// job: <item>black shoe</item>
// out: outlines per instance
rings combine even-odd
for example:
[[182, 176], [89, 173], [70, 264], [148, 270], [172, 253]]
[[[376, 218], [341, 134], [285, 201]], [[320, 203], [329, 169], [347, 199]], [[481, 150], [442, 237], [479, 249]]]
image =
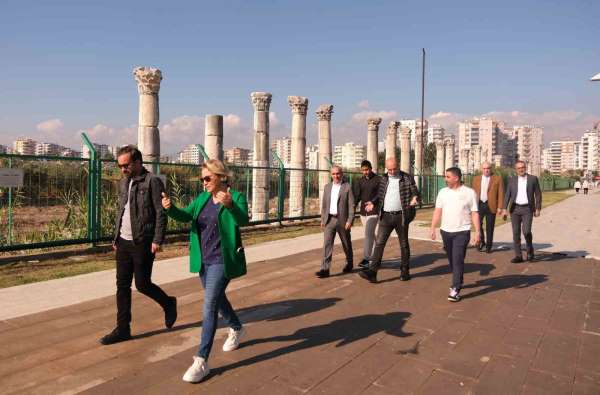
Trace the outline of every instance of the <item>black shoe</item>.
[[480, 242], [478, 246], [478, 250], [482, 253], [486, 246], [486, 243], [484, 242]]
[[359, 268], [361, 269], [365, 269], [369, 267], [369, 261], [365, 259], [363, 259], [358, 265]]
[[400, 280], [403, 281], [409, 281], [411, 278], [408, 268], [402, 268], [401, 271]]
[[486, 249], [486, 253], [489, 254], [493, 253], [492, 252], [492, 247], [490, 246], [489, 245]]
[[315, 273], [318, 278], [325, 278], [329, 277], [330, 273], [329, 270], [322, 270], [324, 269], [320, 270]]
[[343, 269], [343, 273], [351, 273], [353, 270], [353, 265], [352, 263], [348, 263], [348, 265], [347, 263]]
[[527, 259], [530, 263], [531, 262], [535, 260], [535, 255], [533, 251], [530, 253], [528, 253]]
[[124, 341], [130, 340], [131, 338], [130, 328], [128, 327], [125, 329], [117, 327], [110, 333], [101, 338], [99, 342], [104, 345], [108, 345]]
[[359, 276], [367, 280], [372, 283], [376, 283], [377, 281], [377, 272], [369, 269], [365, 269], [367, 270], [362, 270], [359, 272]]
[[511, 263], [522, 263], [523, 261], [522, 257], [516, 257], [511, 260]]
[[177, 301], [176, 297], [170, 297], [170, 303], [169, 307], [165, 310], [165, 326], [170, 329], [174, 324], [177, 318]]

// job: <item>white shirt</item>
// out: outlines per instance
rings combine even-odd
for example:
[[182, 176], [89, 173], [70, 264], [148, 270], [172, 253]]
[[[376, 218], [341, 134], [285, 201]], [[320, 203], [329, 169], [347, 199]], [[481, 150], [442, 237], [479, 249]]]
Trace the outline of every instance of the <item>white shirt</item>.
[[133, 237], [131, 225], [130, 204], [130, 194], [133, 181], [131, 179], [128, 189], [127, 202], [124, 208], [123, 216], [121, 222], [120, 237], [126, 240], [133, 240]]
[[459, 188], [453, 189], [446, 187], [440, 190], [436, 199], [435, 207], [442, 209], [441, 229], [447, 232], [458, 232], [470, 230], [472, 225], [471, 216], [471, 212], [478, 212], [478, 206], [477, 195], [474, 190], [461, 184]]
[[583, 182], [582, 187], [585, 189], [589, 187], [589, 185], [587, 181], [587, 180]]
[[480, 200], [483, 202], [487, 202], [488, 198], [487, 194], [491, 177], [482, 175], [481, 180]]
[[337, 184], [336, 183], [332, 183], [331, 194], [330, 198], [329, 213], [331, 215], [336, 215], [338, 214], [337, 209], [337, 204], [341, 187], [341, 183]]
[[383, 210], [387, 212], [400, 211], [402, 210], [402, 207], [400, 199], [400, 185], [399, 176], [392, 176], [390, 175], [388, 179], [388, 183], [386, 192], [384, 200]]
[[523, 176], [524, 177], [518, 176], [518, 188], [517, 195], [515, 201], [516, 204], [524, 205], [530, 203], [528, 202], [527, 191], [527, 175]]

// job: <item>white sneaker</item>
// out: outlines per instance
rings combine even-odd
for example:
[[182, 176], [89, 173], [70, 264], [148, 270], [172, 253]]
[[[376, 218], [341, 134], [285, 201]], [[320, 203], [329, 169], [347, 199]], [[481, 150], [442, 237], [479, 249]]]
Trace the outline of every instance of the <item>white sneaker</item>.
[[452, 302], [458, 302], [460, 299], [459, 291], [458, 290], [454, 288], [450, 288], [450, 291], [448, 296], [448, 300]]
[[236, 331], [230, 327], [228, 337], [223, 345], [223, 351], [226, 352], [232, 351], [238, 348], [242, 337], [244, 336], [246, 332], [243, 326], [240, 330]]
[[210, 369], [205, 359], [198, 356], [194, 356], [194, 361], [192, 365], [188, 368], [183, 377], [183, 381], [193, 383], [197, 383], [201, 381], [205, 377], [210, 373]]

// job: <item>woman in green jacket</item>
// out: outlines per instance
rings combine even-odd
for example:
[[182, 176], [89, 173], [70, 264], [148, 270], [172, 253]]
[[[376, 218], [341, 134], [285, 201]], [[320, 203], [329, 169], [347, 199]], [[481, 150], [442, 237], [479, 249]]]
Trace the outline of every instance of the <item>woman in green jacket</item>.
[[193, 363], [183, 376], [183, 380], [189, 382], [199, 382], [208, 374], [210, 370], [207, 362], [215, 336], [219, 311], [229, 326], [229, 335], [223, 346], [223, 351], [231, 351], [237, 348], [245, 331], [240, 321], [224, 293], [230, 280], [246, 274], [246, 261], [241, 239], [240, 226], [248, 225], [248, 214], [247, 201], [244, 195], [229, 188], [227, 183], [228, 171], [221, 161], [212, 159], [205, 162], [202, 167], [202, 179], [205, 190], [187, 208], [177, 208], [164, 193], [162, 203], [169, 217], [182, 222], [191, 222], [190, 241], [190, 271], [199, 273], [202, 284], [205, 290], [201, 343]]

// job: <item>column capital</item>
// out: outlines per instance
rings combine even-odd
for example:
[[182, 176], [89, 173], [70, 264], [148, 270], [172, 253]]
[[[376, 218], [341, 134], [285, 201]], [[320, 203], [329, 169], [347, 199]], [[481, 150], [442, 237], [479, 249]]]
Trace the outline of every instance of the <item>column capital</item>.
[[392, 132], [397, 132], [399, 125], [400, 127], [400, 122], [398, 121], [391, 121], [388, 125], [388, 130], [389, 132], [394, 131]]
[[446, 146], [455, 145], [455, 139], [454, 135], [448, 135], [444, 137], [444, 142]]
[[306, 115], [307, 113], [308, 104], [308, 100], [306, 97], [298, 96], [288, 96], [288, 103], [292, 110], [292, 113], [294, 113], [302, 115]]
[[439, 140], [434, 141], [434, 142], [436, 149], [444, 149], [444, 148], [447, 144], [443, 143], [445, 142], [441, 140]]
[[405, 126], [403, 128], [402, 126], [400, 133], [400, 137], [401, 139], [410, 140], [411, 136], [411, 130], [409, 127]]
[[324, 104], [319, 106], [316, 112], [317, 119], [320, 121], [330, 121], [333, 111], [333, 105], [329, 104]]
[[272, 94], [267, 92], [251, 92], [251, 101], [254, 107], [255, 111], [269, 111], [270, 106], [272, 98]]
[[380, 125], [382, 121], [382, 118], [370, 118], [367, 120], [368, 124], [368, 130], [371, 131], [378, 131]]
[[160, 84], [162, 79], [162, 73], [160, 69], [147, 67], [136, 67], [133, 71], [134, 77], [138, 84], [138, 90], [139, 94], [154, 95], [158, 94], [160, 88]]

